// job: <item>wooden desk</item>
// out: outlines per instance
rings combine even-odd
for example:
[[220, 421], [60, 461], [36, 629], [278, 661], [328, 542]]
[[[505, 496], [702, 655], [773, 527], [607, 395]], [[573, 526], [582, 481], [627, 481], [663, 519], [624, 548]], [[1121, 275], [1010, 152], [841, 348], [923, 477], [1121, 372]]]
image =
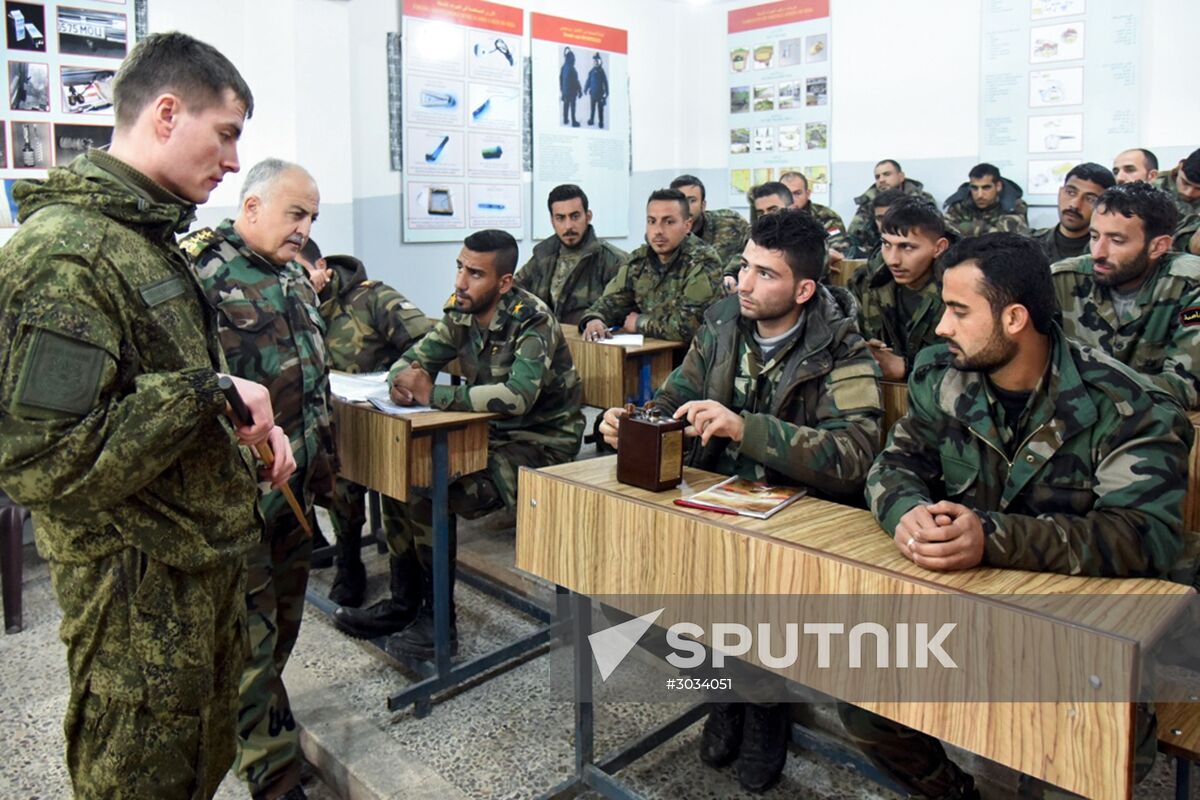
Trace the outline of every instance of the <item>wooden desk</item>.
[[672, 352], [684, 346], [682, 342], [662, 340], [645, 337], [642, 347], [624, 347], [583, 341], [581, 333], [574, 327], [564, 326], [562, 330], [583, 385], [583, 404], [605, 409], [624, 405], [631, 396], [640, 404], [651, 398], [654, 391], [672, 370]]
[[866, 265], [867, 259], [844, 259], [828, 271], [831, 285], [846, 287], [849, 283], [852, 276], [857, 269]]
[[884, 442], [894, 423], [908, 412], [907, 390], [907, 384], [903, 382], [880, 381], [884, 410], [883, 430]]
[[[714, 484], [721, 476], [685, 468], [685, 487], [655, 494], [615, 482], [615, 456], [540, 470], [521, 470], [516, 555], [516, 566], [582, 595], [921, 595], [954, 597], [1030, 616], [1030, 607], [1019, 603], [1018, 596], [1087, 595], [1085, 603], [1063, 602], [1069, 616], [1058, 618], [1047, 615], [1037, 620], [1059, 633], [1085, 632], [1100, 646], [1136, 647], [1148, 624], [1157, 635], [1169, 620], [1116, 619], [1105, 613], [1107, 600], [1118, 595], [1162, 595], [1170, 610], [1176, 607], [1171, 598], [1190, 595], [1188, 587], [1157, 580], [1084, 578], [992, 568], [950, 573], [931, 573], [902, 557], [868, 512], [809, 498], [765, 521], [676, 507], [672, 500]], [[1133, 716], [1130, 702], [994, 702], [862, 702], [863, 707], [1024, 772], [1090, 797], [1129, 798], [1132, 786]]]

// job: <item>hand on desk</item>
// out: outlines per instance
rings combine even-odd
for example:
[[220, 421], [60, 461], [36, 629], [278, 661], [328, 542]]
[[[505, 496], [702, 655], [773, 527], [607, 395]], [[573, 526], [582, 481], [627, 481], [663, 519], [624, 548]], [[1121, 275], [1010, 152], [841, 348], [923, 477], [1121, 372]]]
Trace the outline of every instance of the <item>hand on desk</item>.
[[892, 348], [879, 339], [869, 339], [867, 343], [873, 356], [880, 367], [883, 379], [891, 381], [904, 381], [906, 376], [906, 365], [904, 359], [892, 352]]
[[626, 414], [625, 408], [615, 407], [609, 409], [604, 412], [601, 423], [599, 427], [599, 432], [603, 437], [606, 444], [615, 449], [617, 448], [617, 437], [620, 418]]
[[960, 504], [943, 501], [930, 505], [916, 506], [900, 518], [893, 540], [901, 553], [918, 565], [930, 570], [949, 571], [973, 568], [982, 563], [985, 546], [985, 539], [981, 521], [974, 511]]
[[412, 362], [407, 368], [398, 372], [394, 378], [390, 390], [390, 398], [395, 404], [405, 406], [430, 404], [433, 385], [433, 381], [431, 377], [418, 362]]
[[598, 341], [602, 339], [611, 338], [612, 334], [603, 320], [597, 319], [592, 319], [586, 325], [582, 333], [583, 340], [591, 342]]
[[700, 436], [702, 445], [707, 445], [711, 438], [718, 436], [728, 438], [735, 442], [741, 442], [744, 434], [744, 421], [740, 414], [734, 412], [714, 400], [698, 400], [685, 402], [675, 412], [673, 416], [677, 420], [686, 417], [689, 425], [684, 431], [685, 436]]

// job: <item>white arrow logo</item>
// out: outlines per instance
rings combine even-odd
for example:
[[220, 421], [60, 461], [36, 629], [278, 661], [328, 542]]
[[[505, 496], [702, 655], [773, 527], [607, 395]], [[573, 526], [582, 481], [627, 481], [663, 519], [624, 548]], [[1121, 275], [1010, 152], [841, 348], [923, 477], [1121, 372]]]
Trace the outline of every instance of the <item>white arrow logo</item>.
[[589, 635], [588, 637], [602, 680], [605, 681], [628, 655], [648, 630], [665, 610], [665, 607]]

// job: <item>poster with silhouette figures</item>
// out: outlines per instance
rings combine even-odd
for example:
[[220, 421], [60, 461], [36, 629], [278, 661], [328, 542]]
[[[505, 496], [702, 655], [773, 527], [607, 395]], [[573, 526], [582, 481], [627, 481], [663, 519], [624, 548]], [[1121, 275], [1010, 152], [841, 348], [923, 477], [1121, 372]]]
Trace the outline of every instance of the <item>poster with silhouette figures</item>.
[[524, 116], [523, 69], [524, 12], [520, 9], [477, 0], [471, 3], [448, 3], [437, 0], [403, 0], [402, 140], [403, 160], [402, 230], [405, 242], [460, 241], [474, 231], [487, 228], [505, 229], [520, 240], [526, 235], [524, 191], [521, 182], [521, 135]]
[[[627, 31], [566, 18], [536, 13], [531, 15], [531, 46], [534, 144], [533, 151], [533, 208], [544, 207], [545, 198], [555, 186], [565, 183], [577, 184], [586, 192], [598, 237], [622, 237], [628, 235], [629, 179], [629, 114], [627, 64]], [[554, 234], [549, 215], [535, 212], [533, 216], [533, 237], [538, 240]]]
[[[730, 96], [728, 206], [748, 208], [747, 190], [763, 182], [774, 180], [791, 171], [805, 175], [814, 202], [828, 205], [831, 199], [829, 182], [831, 110], [830, 97], [830, 21], [828, 0], [782, 0], [727, 12], [727, 68]], [[721, 199], [708, 201], [712, 207], [721, 206]]]

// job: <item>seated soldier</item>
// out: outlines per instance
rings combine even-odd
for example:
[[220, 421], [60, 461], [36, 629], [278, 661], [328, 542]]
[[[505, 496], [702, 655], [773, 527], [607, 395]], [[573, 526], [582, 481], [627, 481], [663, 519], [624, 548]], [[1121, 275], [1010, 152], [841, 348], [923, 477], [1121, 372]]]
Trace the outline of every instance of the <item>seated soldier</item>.
[[[965, 239], [944, 255], [943, 298], [946, 308], [937, 332], [947, 341], [920, 353], [909, 381], [909, 413], [898, 421], [867, 479], [867, 500], [878, 521], [903, 556], [931, 571], [963, 570], [983, 566], [1078, 575], [1169, 577], [1183, 555], [1182, 508], [1191, 425], [1170, 397], [1109, 356], [1068, 339], [1054, 321], [1054, 300], [1047, 260], [1035, 242], [1014, 234], [1000, 233]], [[937, 739], [844, 703], [839, 709], [847, 731], [871, 760], [915, 797], [978, 798], [973, 779], [950, 761]], [[1156, 748], [1151, 715], [1143, 714], [1138, 762], [1148, 770]]]
[[[763, 215], [777, 212], [783, 209], [793, 207], [794, 199], [789, 189], [782, 182], [767, 182], [751, 188], [747, 195], [750, 206], [750, 215], [752, 224]], [[745, 261], [740, 252], [735, 258], [725, 264], [723, 275], [723, 288], [727, 294], [731, 294], [737, 290], [738, 277]]]
[[785, 185], [792, 193], [794, 207], [812, 214], [822, 226], [828, 235], [827, 248], [843, 253], [848, 249], [849, 243], [846, 237], [846, 226], [838, 213], [827, 206], [812, 202], [808, 180], [801, 172], [788, 171], [781, 174], [779, 182]]
[[1134, 148], [1120, 152], [1114, 160], [1112, 170], [1116, 183], [1120, 184], [1138, 181], [1153, 182], [1158, 176], [1158, 169], [1159, 163], [1157, 157], [1153, 152], [1143, 148]]
[[872, 202], [876, 195], [889, 189], [898, 189], [906, 195], [915, 195], [932, 203], [935, 203], [933, 196], [923, 190], [923, 183], [906, 177], [898, 162], [892, 159], [886, 159], [877, 163], [874, 168], [875, 183], [860, 195], [854, 198], [857, 210], [850, 223], [847, 233], [853, 253], [846, 253], [853, 257], [866, 257], [880, 242], [879, 234], [874, 224], [872, 210]]
[[1061, 260], [1086, 254], [1090, 245], [1090, 225], [1095, 203], [1103, 192], [1117, 183], [1110, 172], [1098, 164], [1087, 162], [1075, 166], [1067, 174], [1063, 184], [1058, 191], [1058, 209], [1059, 221], [1056, 226], [1034, 231], [1029, 235], [1038, 242], [1051, 264]]
[[1181, 216], [1186, 217], [1200, 212], [1200, 149], [1196, 149], [1186, 158], [1181, 160], [1176, 167], [1166, 173], [1161, 173], [1151, 181], [1153, 186], [1168, 193], [1176, 203]]
[[[882, 411], [877, 368], [855, 326], [853, 303], [844, 289], [819, 286], [817, 280], [823, 268], [826, 234], [812, 216], [792, 208], [758, 218], [744, 252], [737, 294], [718, 301], [709, 310], [681, 366], [672, 372], [654, 397], [656, 404], [678, 419], [687, 418], [686, 436], [693, 437], [686, 463], [699, 468], [755, 480], [806, 485], [819, 495], [846, 501], [859, 491], [879, 444]], [[715, 704], [702, 732], [701, 759], [712, 766], [723, 766], [737, 759], [737, 777], [744, 788], [762, 792], [779, 778], [786, 756], [788, 721], [786, 707], [739, 704]], [[623, 408], [606, 410], [600, 432], [614, 448]]]
[[585, 310], [599, 297], [626, 257], [626, 253], [598, 237], [592, 224], [593, 213], [588, 207], [588, 198], [581, 188], [573, 184], [556, 186], [549, 194], [547, 203], [555, 234], [534, 246], [531, 259], [516, 272], [515, 285], [537, 296], [551, 308], [560, 323], [576, 325]]
[[[882, 255], [882, 239], [866, 257], [866, 264], [858, 267], [848, 280], [847, 287], [860, 304], [868, 276], [877, 270], [885, 268]], [[889, 189], [877, 194], [871, 203], [874, 223], [878, 231], [887, 212], [895, 202], [906, 195], [900, 189]]]
[[1140, 182], [1116, 186], [1105, 191], [1098, 200], [1091, 221], [1091, 254], [1057, 263], [1052, 267], [1054, 288], [1061, 309], [1063, 329], [1069, 337], [1105, 351], [1172, 395], [1188, 409], [1200, 408], [1200, 257], [1170, 251], [1177, 211], [1169, 196]]
[[706, 191], [703, 183], [696, 176], [684, 174], [671, 181], [668, 188], [682, 192], [687, 199], [692, 220], [692, 234], [714, 249], [723, 265], [739, 258], [746, 242], [750, 226], [742, 215], [730, 209], [711, 210], [707, 208]]
[[[546, 304], [512, 284], [519, 249], [512, 235], [500, 230], [483, 230], [467, 237], [458, 257], [453, 301], [433, 330], [405, 352], [390, 370], [391, 399], [401, 405], [428, 405], [440, 410], [492, 412], [500, 416], [489, 424], [488, 470], [461, 478], [449, 487], [449, 511], [473, 519], [499, 509], [515, 510], [518, 468], [522, 466], [540, 467], [572, 461], [580, 448], [583, 426], [580, 383], [562, 332]], [[400, 605], [419, 598], [420, 606], [411, 624], [388, 638], [385, 649], [396, 658], [431, 659], [434, 655], [432, 548], [432, 503], [424, 497], [397, 506], [408, 523], [388, 533], [389, 553], [410, 568], [408, 574], [392, 586], [392, 600]], [[434, 385], [432, 377], [457, 357], [466, 380], [463, 386]], [[453, 598], [450, 594], [451, 650], [457, 652], [458, 640]], [[361, 620], [366, 612], [340, 608], [336, 614]], [[454, 585], [455, 540], [450, 541], [451, 593]]]
[[611, 337], [612, 331], [643, 334], [660, 339], [689, 342], [700, 324], [704, 311], [718, 295], [721, 265], [717, 252], [690, 233], [691, 221], [687, 197], [678, 190], [666, 189], [652, 192], [647, 203], [646, 242], [630, 254], [602, 295], [582, 316], [579, 326], [585, 340], [593, 341]]
[[947, 228], [942, 216], [931, 202], [912, 197], [900, 197], [881, 220], [881, 254], [884, 264], [866, 277], [860, 297], [859, 328], [871, 347], [885, 380], [898, 381], [905, 379], [918, 352], [923, 348], [939, 342], [934, 330], [943, 310], [935, 270], [935, 261], [947, 248], [953, 235]]
[[[317, 243], [310, 238], [295, 259], [306, 271], [318, 295], [320, 314], [325, 323], [325, 351], [330, 369], [354, 374], [384, 371], [433, 326], [425, 314], [392, 287], [367, 277], [365, 266], [359, 259], [346, 255], [323, 257]], [[340, 606], [356, 608], [362, 604], [366, 589], [366, 572], [361, 557], [361, 534], [365, 520], [365, 487], [339, 477], [328, 509], [336, 537], [337, 569], [328, 597]], [[395, 528], [401, 519], [396, 509], [397, 502], [381, 494], [380, 503], [384, 531]], [[368, 610], [374, 620], [377, 615], [392, 616], [398, 613], [388, 599]], [[390, 567], [394, 580], [402, 578], [409, 571], [393, 558]], [[366, 629], [358, 634], [368, 639], [390, 631], [374, 632]], [[414, 604], [408, 612], [401, 626], [409, 621], [416, 609]], [[334, 612], [334, 626], [342, 627], [343, 620]]]
[[962, 236], [975, 236], [990, 232], [1004, 231], [1018, 233], [1028, 233], [1027, 205], [1021, 198], [1023, 194], [1021, 187], [1011, 180], [1002, 178], [997, 167], [988, 163], [980, 163], [969, 171], [969, 181], [960, 185], [959, 189], [946, 200], [944, 205], [947, 223]]

